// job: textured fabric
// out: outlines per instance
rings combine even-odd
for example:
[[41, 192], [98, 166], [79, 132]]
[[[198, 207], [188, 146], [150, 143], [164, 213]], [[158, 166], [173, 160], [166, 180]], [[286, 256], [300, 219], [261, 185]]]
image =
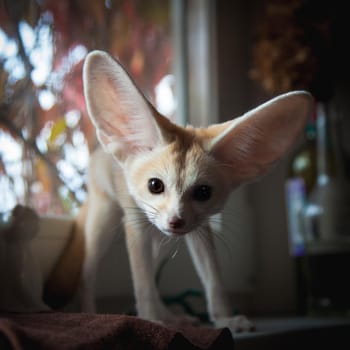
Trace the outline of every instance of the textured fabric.
[[132, 316], [54, 312], [44, 312], [40, 313], [10, 313], [0, 314], [0, 349], [22, 350], [33, 349], [43, 349], [47, 350], [54, 349], [136, 349], [150, 349], [154, 350], [177, 349], [185, 350], [200, 349], [220, 350], [233, 349], [233, 339], [229, 330], [225, 328], [221, 329], [215, 329], [207, 327], [187, 327], [180, 329], [168, 327]]

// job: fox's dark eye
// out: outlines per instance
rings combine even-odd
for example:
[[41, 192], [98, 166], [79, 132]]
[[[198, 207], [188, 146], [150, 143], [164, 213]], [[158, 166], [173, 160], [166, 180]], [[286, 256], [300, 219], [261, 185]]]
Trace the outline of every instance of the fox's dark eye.
[[210, 199], [212, 194], [212, 189], [210, 186], [206, 185], [201, 185], [196, 187], [195, 187], [192, 194], [193, 199], [197, 201], [206, 201]]
[[148, 182], [148, 187], [149, 191], [153, 194], [159, 194], [163, 192], [164, 192], [164, 184], [160, 179], [156, 178], [150, 178]]

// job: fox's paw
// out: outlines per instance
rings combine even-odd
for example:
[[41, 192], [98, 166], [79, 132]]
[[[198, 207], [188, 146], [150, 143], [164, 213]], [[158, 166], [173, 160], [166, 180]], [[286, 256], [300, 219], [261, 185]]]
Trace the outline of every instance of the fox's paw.
[[217, 328], [221, 328], [226, 327], [230, 329], [232, 333], [246, 332], [250, 332], [255, 330], [255, 326], [253, 322], [251, 321], [246, 317], [242, 315], [237, 315], [239, 316], [221, 318], [215, 321], [215, 327]]

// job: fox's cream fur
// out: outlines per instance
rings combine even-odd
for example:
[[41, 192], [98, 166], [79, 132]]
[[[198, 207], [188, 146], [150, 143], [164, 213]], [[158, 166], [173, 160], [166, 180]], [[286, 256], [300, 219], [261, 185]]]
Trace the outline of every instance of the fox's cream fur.
[[[119, 63], [105, 52], [95, 51], [88, 54], [84, 66], [84, 90], [88, 111], [97, 133], [101, 147], [92, 156], [89, 170], [88, 199], [77, 222], [80, 234], [72, 242], [84, 243], [84, 256], [81, 273], [82, 306], [85, 311], [95, 311], [95, 285], [98, 263], [108, 248], [120, 222], [124, 224], [134, 287], [138, 315], [149, 320], [168, 322], [193, 321], [182, 316], [174, 315], [163, 305], [155, 284], [154, 243], [166, 236], [184, 238], [205, 291], [210, 318], [218, 326], [228, 326], [235, 330], [252, 329], [252, 324], [243, 316], [232, 316], [231, 309], [225, 293], [213, 245], [213, 238], [209, 223], [210, 217], [221, 210], [229, 193], [241, 184], [250, 182], [266, 174], [277, 161], [287, 153], [294, 144], [308, 117], [312, 104], [312, 97], [305, 91], [296, 91], [281, 95], [252, 110], [241, 117], [205, 128], [182, 127], [174, 124], [158, 113], [142, 94]], [[66, 292], [74, 287], [66, 279]], [[82, 257], [82, 250], [70, 248]]]

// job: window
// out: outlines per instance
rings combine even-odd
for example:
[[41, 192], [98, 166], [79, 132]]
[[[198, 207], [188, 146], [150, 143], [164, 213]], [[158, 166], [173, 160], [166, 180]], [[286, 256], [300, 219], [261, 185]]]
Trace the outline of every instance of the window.
[[148, 98], [155, 103], [160, 112], [169, 115], [174, 115], [175, 105], [173, 90], [174, 78], [172, 74], [173, 52], [170, 37], [170, 1], [158, 0], [145, 1], [129, 0], [82, 1], [74, 0], [47, 1], [25, 0], [14, 1], [8, 0], [0, 3], [0, 210], [0, 214], [11, 210], [17, 202], [36, 208], [39, 213], [62, 214], [73, 214], [86, 197], [86, 172], [89, 154], [96, 145], [95, 132], [87, 115], [82, 86], [82, 65], [87, 52], [94, 49], [104, 50], [119, 58]]

